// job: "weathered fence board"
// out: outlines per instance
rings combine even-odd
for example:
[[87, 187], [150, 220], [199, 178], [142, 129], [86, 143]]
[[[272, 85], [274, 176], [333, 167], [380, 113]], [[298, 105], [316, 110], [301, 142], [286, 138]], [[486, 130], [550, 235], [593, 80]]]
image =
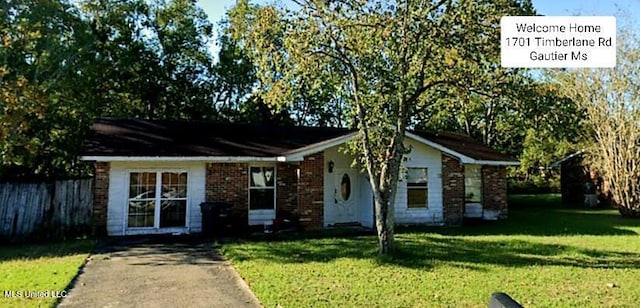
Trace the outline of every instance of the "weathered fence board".
[[53, 183], [8, 183], [0, 184], [0, 240], [18, 240], [33, 237], [43, 237], [47, 238], [62, 237], [88, 231], [90, 229], [93, 200], [92, 179], [78, 179], [74, 180], [57, 181]]

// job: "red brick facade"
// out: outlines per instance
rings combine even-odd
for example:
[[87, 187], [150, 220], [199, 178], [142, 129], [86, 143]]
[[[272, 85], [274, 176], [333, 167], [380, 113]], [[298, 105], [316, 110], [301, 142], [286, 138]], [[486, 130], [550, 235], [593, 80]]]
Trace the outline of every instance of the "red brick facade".
[[211, 202], [224, 202], [232, 205], [232, 214], [242, 218], [248, 215], [248, 163], [208, 163], [206, 166], [205, 200]]
[[[278, 163], [276, 167], [277, 178], [276, 183], [276, 212], [285, 211], [298, 215], [302, 224], [307, 229], [323, 228], [323, 205], [324, 187], [323, 183], [324, 165], [323, 153], [307, 156], [300, 164]], [[206, 201], [223, 202], [232, 204], [232, 214], [241, 217], [248, 217], [248, 163], [208, 163], [206, 167]]]
[[277, 212], [286, 211], [298, 215], [297, 200], [298, 202], [298, 180], [297, 171], [299, 167], [298, 164], [282, 163], [277, 163], [277, 177], [276, 186], [277, 184], [276, 208]]
[[92, 218], [93, 222], [93, 230], [94, 234], [101, 235], [106, 234], [107, 217], [109, 182], [110, 162], [95, 162], [94, 179], [94, 201]]
[[318, 229], [323, 227], [324, 219], [324, 157], [323, 152], [304, 157], [304, 161], [300, 163], [300, 176], [298, 184], [298, 212], [302, 225], [307, 229]]
[[507, 192], [506, 171], [506, 167], [494, 166], [482, 166], [482, 188], [483, 198], [482, 202], [484, 210], [496, 210], [500, 212], [499, 218], [506, 218], [508, 213], [507, 210]]
[[462, 164], [455, 158], [442, 154], [442, 172], [443, 190], [442, 194], [443, 206], [443, 220], [446, 225], [459, 225], [462, 223], [464, 212], [464, 197], [465, 193], [464, 180], [464, 169]]
[[[298, 216], [302, 225], [307, 229], [321, 229], [324, 224], [324, 175], [325, 161], [323, 152], [304, 157], [304, 161], [297, 163], [277, 163], [276, 198], [276, 212], [286, 211]], [[232, 214], [242, 221], [248, 222], [249, 184], [249, 163], [207, 163], [206, 168], [205, 201], [232, 203]], [[445, 225], [461, 225], [464, 217], [465, 199], [464, 166], [455, 158], [442, 153], [442, 181], [443, 221]], [[507, 217], [506, 168], [497, 166], [482, 166], [482, 202], [485, 210], [498, 210], [502, 219]], [[96, 162], [95, 169], [93, 221], [95, 233], [102, 234], [106, 233], [110, 162]]]

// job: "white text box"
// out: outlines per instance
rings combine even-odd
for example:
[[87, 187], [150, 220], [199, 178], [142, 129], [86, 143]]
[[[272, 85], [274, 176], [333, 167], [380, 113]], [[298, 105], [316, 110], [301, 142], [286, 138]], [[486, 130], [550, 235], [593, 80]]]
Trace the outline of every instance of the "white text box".
[[503, 16], [501, 20], [501, 66], [507, 67], [544, 68], [585, 67], [614, 67], [616, 63], [616, 19], [612, 16]]

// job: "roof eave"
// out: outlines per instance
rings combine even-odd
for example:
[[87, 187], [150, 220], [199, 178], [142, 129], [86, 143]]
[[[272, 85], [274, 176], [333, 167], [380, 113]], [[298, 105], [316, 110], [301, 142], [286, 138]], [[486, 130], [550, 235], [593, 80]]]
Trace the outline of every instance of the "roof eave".
[[406, 132], [406, 136], [411, 138], [417, 141], [427, 145], [442, 152], [454, 157], [458, 159], [463, 163], [468, 163], [476, 160], [470, 157], [458, 152], [432, 141], [422, 137], [414, 133]]
[[348, 134], [323, 141], [300, 148], [290, 151], [283, 153], [283, 154], [287, 161], [300, 161], [304, 160], [304, 157], [310, 155], [320, 152], [332, 147], [343, 144], [351, 140], [355, 135], [356, 137], [357, 132], [353, 132]]
[[551, 163], [549, 166], [549, 168], [556, 168], [566, 161], [571, 159], [577, 156], [581, 155], [585, 153], [585, 149], [582, 149], [578, 151], [565, 156], [566, 157], [561, 158], [556, 161]]
[[482, 160], [476, 159], [453, 150], [445, 146], [422, 137], [418, 135], [413, 133], [407, 132], [405, 135], [417, 141], [430, 146], [434, 148], [455, 158], [459, 159], [462, 164], [492, 165], [493, 166], [519, 166], [521, 162], [515, 161], [487, 160]]
[[178, 161], [201, 162], [286, 162], [287, 158], [284, 156], [266, 157], [246, 156], [114, 156], [92, 155], [85, 156], [80, 156], [80, 160], [86, 161], [109, 162], [118, 162], [141, 161], [145, 162], [166, 161]]
[[[351, 132], [351, 133], [319, 142], [283, 153], [279, 156], [267, 157], [245, 156], [119, 156], [93, 155], [81, 156], [79, 160], [89, 161], [112, 162], [141, 161], [191, 161], [214, 162], [296, 162], [303, 161], [305, 156], [311, 155], [325, 150], [332, 147], [346, 143], [356, 136], [358, 132]], [[406, 136], [456, 158], [463, 164], [472, 164], [502, 166], [518, 166], [521, 164], [516, 161], [478, 160], [455, 151], [447, 147], [407, 131]]]
[[496, 166], [519, 166], [521, 162], [515, 161], [504, 161], [484, 160], [472, 160], [470, 161], [462, 161], [463, 164], [473, 164], [477, 165]]

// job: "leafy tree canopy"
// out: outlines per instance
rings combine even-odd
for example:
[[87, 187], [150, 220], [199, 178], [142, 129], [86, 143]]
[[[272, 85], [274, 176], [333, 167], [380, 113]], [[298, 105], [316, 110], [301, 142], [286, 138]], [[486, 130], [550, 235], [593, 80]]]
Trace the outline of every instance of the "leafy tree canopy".
[[359, 134], [347, 151], [354, 154], [367, 175], [374, 195], [376, 223], [381, 253], [387, 253], [393, 249], [393, 233], [395, 189], [400, 175], [400, 164], [408, 150], [403, 143], [406, 130], [414, 125], [414, 116], [432, 107], [432, 103], [445, 93], [478, 94], [494, 105], [502, 102], [517, 74], [499, 68], [496, 59], [498, 45], [497, 32], [499, 17], [503, 15], [531, 14], [532, 8], [529, 1], [429, 1], [425, 0], [385, 1], [308, 1], [295, 1], [299, 6], [299, 11], [283, 11], [270, 7], [254, 7], [242, 0], [231, 13], [232, 35], [244, 47], [257, 65], [257, 74], [260, 84], [259, 94], [270, 107], [286, 108], [296, 101], [297, 93], [304, 93], [305, 86], [340, 97], [345, 105], [345, 123], [358, 129]]
[[84, 134], [97, 116], [156, 118], [214, 118], [217, 112], [212, 106], [214, 85], [212, 56], [207, 45], [211, 39], [212, 27], [203, 11], [190, 0], [154, 1], [130, 0], [90, 0], [72, 3], [64, 0], [18, 0], [3, 2], [0, 6], [0, 102], [0, 161], [2, 178], [27, 178], [40, 177], [51, 178], [83, 173], [84, 169], [76, 161]]

